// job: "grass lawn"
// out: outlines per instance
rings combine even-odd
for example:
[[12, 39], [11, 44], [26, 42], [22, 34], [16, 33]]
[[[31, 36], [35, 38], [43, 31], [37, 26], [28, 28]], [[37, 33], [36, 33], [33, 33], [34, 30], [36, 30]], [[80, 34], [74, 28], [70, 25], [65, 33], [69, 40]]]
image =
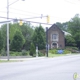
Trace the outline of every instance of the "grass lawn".
[[49, 57], [55, 57], [64, 56], [68, 54], [55, 54], [49, 53], [49, 55], [48, 53]]

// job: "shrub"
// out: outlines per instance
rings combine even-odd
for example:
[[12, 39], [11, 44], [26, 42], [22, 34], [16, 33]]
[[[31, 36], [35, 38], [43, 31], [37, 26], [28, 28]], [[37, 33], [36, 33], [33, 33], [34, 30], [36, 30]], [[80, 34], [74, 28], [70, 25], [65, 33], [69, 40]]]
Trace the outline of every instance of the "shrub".
[[22, 55], [24, 56], [29, 55], [29, 52], [25, 50], [22, 50]]
[[7, 54], [5, 50], [3, 48], [1, 51], [1, 56], [6, 56]]
[[20, 52], [16, 52], [10, 51], [10, 55], [13, 56], [22, 56], [22, 53]]
[[70, 51], [72, 52], [70, 53], [77, 53], [78, 52], [78, 48], [76, 47], [69, 47], [69, 46], [65, 48]]
[[38, 54], [38, 56], [45, 56], [45, 54], [39, 51]]
[[71, 53], [71, 51], [65, 49], [63, 53], [66, 54]]
[[40, 53], [43, 55], [47, 54], [46, 53], [46, 49], [42, 49], [44, 50], [39, 50], [39, 54]]
[[35, 47], [33, 43], [31, 43], [30, 50], [30, 55], [33, 56], [35, 55], [36, 51]]
[[48, 53], [57, 54], [57, 49], [53, 49], [48, 51], [50, 52]]
[[[58, 54], [58, 49], [53, 49], [48, 51], [50, 52], [48, 53], [57, 54]], [[62, 54], [67, 54], [72, 52], [66, 49], [64, 49]]]
[[70, 50], [74, 49], [72, 50], [78, 50], [78, 48], [76, 47], [71, 47], [67, 46], [66, 49]]

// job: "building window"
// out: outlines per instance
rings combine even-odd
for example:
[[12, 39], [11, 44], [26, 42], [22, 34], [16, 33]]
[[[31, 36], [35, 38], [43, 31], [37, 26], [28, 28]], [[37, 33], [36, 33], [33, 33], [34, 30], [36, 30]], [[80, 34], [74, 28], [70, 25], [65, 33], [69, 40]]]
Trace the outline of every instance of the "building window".
[[52, 34], [52, 40], [54, 41], [58, 41], [58, 34]]
[[61, 48], [62, 48], [62, 45], [58, 46]]

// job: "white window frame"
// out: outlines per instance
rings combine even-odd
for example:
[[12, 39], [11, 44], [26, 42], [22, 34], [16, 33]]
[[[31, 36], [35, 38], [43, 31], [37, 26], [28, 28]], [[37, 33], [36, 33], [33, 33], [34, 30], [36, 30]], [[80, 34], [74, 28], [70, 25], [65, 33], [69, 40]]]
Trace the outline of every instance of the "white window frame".
[[52, 33], [51, 37], [52, 41], [58, 41], [59, 40], [59, 36], [58, 33]]

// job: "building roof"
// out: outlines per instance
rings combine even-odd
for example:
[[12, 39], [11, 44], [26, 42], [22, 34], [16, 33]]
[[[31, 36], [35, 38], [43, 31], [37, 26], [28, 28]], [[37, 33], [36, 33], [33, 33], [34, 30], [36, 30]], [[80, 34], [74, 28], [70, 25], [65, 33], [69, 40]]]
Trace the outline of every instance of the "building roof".
[[62, 30], [55, 24], [53, 24], [48, 30], [52, 27], [56, 27], [55, 26], [60, 30], [61, 30], [62, 33], [63, 31], [64, 35], [72, 35], [70, 33]]
[[53, 27], [57, 27], [64, 35], [64, 32], [55, 24], [54, 24], [47, 30], [49, 30]]
[[64, 33], [64, 35], [71, 35], [71, 34], [65, 31], [63, 31]]

